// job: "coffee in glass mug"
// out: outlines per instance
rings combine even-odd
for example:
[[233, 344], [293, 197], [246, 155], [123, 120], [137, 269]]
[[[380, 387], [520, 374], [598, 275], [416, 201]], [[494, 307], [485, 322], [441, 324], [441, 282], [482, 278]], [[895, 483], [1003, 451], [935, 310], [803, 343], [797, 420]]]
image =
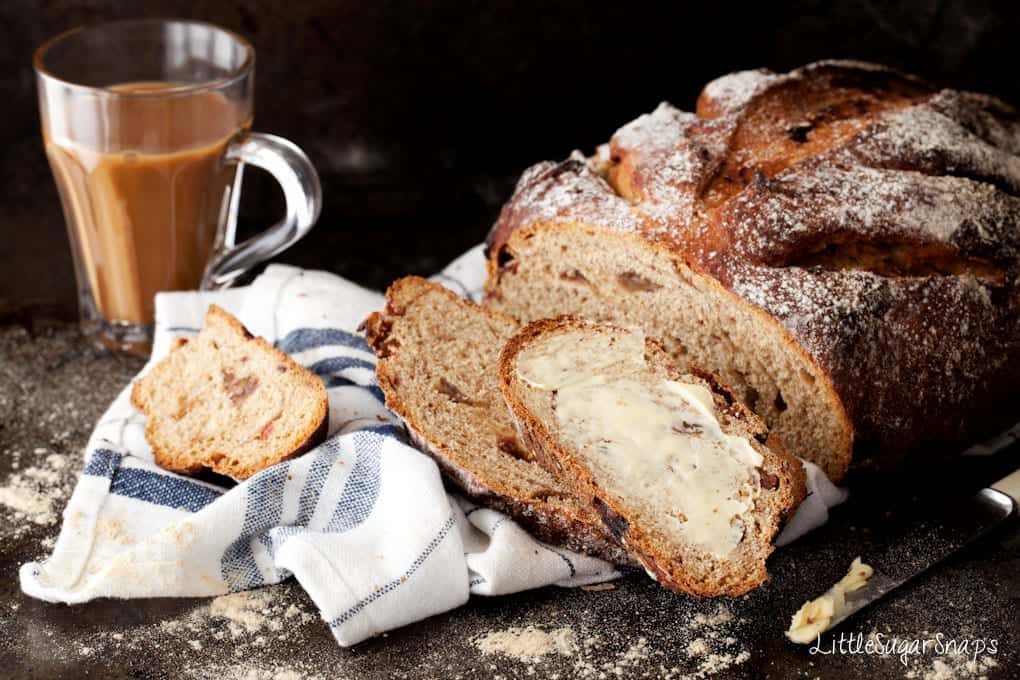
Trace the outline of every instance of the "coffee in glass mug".
[[[44, 144], [60, 195], [74, 255], [84, 332], [107, 347], [143, 352], [149, 348], [154, 318], [154, 296], [157, 292], [228, 285], [248, 268], [288, 247], [312, 227], [321, 206], [321, 189], [313, 166], [296, 146], [279, 138], [251, 132], [254, 50], [243, 39], [225, 30], [196, 22], [128, 21], [71, 31], [43, 46], [36, 55]], [[246, 162], [265, 168], [281, 182], [287, 202], [287, 218], [246, 243], [235, 244], [236, 213], [242, 166]]]

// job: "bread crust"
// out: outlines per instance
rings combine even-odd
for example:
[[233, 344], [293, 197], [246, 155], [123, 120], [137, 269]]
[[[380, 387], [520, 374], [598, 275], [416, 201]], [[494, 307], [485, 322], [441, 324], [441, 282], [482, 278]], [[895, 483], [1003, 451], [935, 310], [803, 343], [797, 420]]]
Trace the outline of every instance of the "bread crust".
[[[414, 418], [412, 409], [403, 401], [399, 387], [400, 378], [390, 358], [402, 349], [393, 336], [393, 329], [411, 305], [424, 295], [441, 295], [448, 301], [490, 319], [516, 327], [518, 323], [507, 316], [480, 307], [460, 298], [446, 288], [420, 277], [410, 276], [395, 281], [386, 292], [387, 303], [384, 310], [370, 315], [363, 324], [366, 338], [378, 357], [376, 372], [377, 382], [384, 394], [387, 408], [401, 417], [415, 443], [435, 460], [447, 480], [475, 503], [509, 514], [539, 540], [594, 556], [616, 564], [633, 565], [634, 560], [611, 534], [604, 530], [594, 512], [579, 503], [554, 505], [538, 499], [524, 499], [515, 496], [513, 491], [490, 476], [483, 478], [475, 471], [458, 464], [445, 443], [430, 435], [426, 426]], [[492, 380], [496, 380], [494, 365]]]
[[823, 466], [838, 481], [850, 464], [893, 464], [907, 457], [951, 453], [1016, 421], [1015, 400], [1020, 389], [1020, 115], [993, 97], [936, 88], [911, 76], [871, 64], [822, 61], [783, 75], [761, 70], [724, 77], [707, 85], [693, 114], [666, 106], [623, 127], [598, 156], [537, 165], [526, 171], [489, 235], [487, 300], [498, 307], [502, 277], [513, 276], [516, 263], [507, 258], [532, 234], [551, 229], [588, 229], [606, 237], [633, 240], [675, 261], [703, 283], [716, 285], [739, 307], [782, 334], [789, 349], [798, 352], [844, 423], [843, 432], [831, 445], [835, 463]]
[[524, 442], [562, 479], [566, 480], [580, 497], [597, 509], [604, 525], [661, 585], [672, 590], [700, 596], [741, 595], [761, 585], [767, 577], [764, 560], [773, 551], [772, 540], [806, 495], [806, 480], [803, 465], [774, 438], [770, 442], [764, 422], [733, 397], [732, 391], [712, 373], [695, 368], [691, 375], [681, 371], [663, 347], [653, 339], [645, 338], [646, 355], [666, 370], [671, 379], [706, 386], [712, 393], [724, 432], [749, 437], [752, 446], [763, 456], [764, 464], [776, 478], [776, 490], [767, 508], [755, 506], [755, 511], [769, 509], [766, 543], [759, 545], [757, 558], [737, 565], [721, 563], [711, 579], [697, 577], [675, 556], [664, 552], [642, 528], [626, 519], [630, 514], [624, 502], [601, 488], [587, 467], [582, 464], [568, 446], [556, 437], [550, 424], [535, 416], [522, 401], [515, 366], [516, 358], [521, 351], [544, 337], [563, 331], [584, 330], [603, 332], [613, 327], [577, 317], [563, 316], [531, 322], [508, 341], [501, 353], [499, 367], [501, 390]]
[[[228, 339], [250, 346], [252, 351], [271, 355], [278, 365], [284, 365], [303, 381], [314, 398], [313, 416], [308, 427], [290, 436], [292, 444], [286, 450], [247, 465], [232, 463], [230, 456], [195, 460], [189, 453], [179, 451], [158, 435], [159, 420], [150, 416], [146, 422], [145, 435], [153, 451], [155, 462], [163, 468], [186, 474], [195, 474], [207, 470], [239, 480], [244, 480], [261, 470], [287, 459], [296, 457], [310, 450], [325, 440], [328, 433], [329, 417], [328, 397], [324, 385], [320, 379], [263, 338], [254, 336], [233, 316], [215, 304], [208, 307], [205, 333], [214, 324], [224, 327], [235, 337]], [[132, 385], [131, 403], [140, 412], [151, 416], [150, 385], [156, 380], [174, 370], [169, 355]], [[178, 338], [171, 345], [171, 355], [190, 345], [188, 339]]]

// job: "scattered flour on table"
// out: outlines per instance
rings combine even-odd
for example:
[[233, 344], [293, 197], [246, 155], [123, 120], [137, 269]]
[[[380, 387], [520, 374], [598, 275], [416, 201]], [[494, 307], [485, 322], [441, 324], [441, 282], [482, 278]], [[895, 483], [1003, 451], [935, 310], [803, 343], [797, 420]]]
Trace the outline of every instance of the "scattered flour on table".
[[698, 613], [693, 618], [690, 627], [694, 629], [704, 627], [715, 627], [729, 623], [733, 621], [734, 617], [730, 610], [721, 605], [718, 610], [711, 614]]
[[37, 448], [25, 455], [19, 450], [5, 451], [4, 455], [10, 457], [13, 472], [0, 482], [0, 517], [8, 513], [13, 521], [3, 523], [3, 535], [18, 538], [32, 530], [32, 526], [51, 526], [57, 523], [62, 503], [69, 495], [75, 475], [68, 467], [66, 457], [43, 448]]
[[687, 645], [686, 652], [689, 657], [698, 657], [706, 655], [710, 653], [710, 648], [707, 642], [704, 638], [699, 638], [692, 641]]
[[214, 638], [220, 640], [228, 638], [235, 641], [245, 637], [246, 644], [259, 647], [264, 646], [272, 639], [287, 639], [290, 629], [317, 621], [320, 617], [293, 604], [284, 606], [272, 587], [223, 595], [215, 598], [207, 605], [195, 609], [186, 618], [163, 621], [159, 625], [162, 632], [175, 635], [187, 632], [197, 633], [212, 630]]
[[[288, 648], [287, 656], [293, 656], [293, 647], [302, 645], [310, 626], [322, 625], [321, 618], [311, 608], [311, 603], [298, 602], [284, 593], [284, 585], [265, 588], [221, 596], [207, 601], [170, 619], [132, 626], [119, 631], [109, 630], [85, 635], [79, 640], [61, 645], [57, 636], [48, 635], [52, 644], [48, 651], [63, 657], [101, 657], [110, 649], [129, 649], [138, 654], [156, 654], [162, 658], [181, 658], [179, 677], [218, 680], [326, 680], [316, 673], [315, 664], [300, 661], [283, 663], [271, 657]], [[339, 680], [335, 675], [328, 680]]]
[[969, 654], [939, 656], [933, 659], [921, 657], [918, 664], [914, 664], [905, 677], [911, 680], [982, 680], [988, 678], [989, 673], [1000, 665], [993, 656], [986, 655], [975, 657]]
[[647, 637], [639, 637], [637, 642], [631, 645], [623, 654], [620, 659], [623, 664], [628, 665], [636, 664], [650, 657], [651, 651], [648, 646]]
[[[325, 680], [325, 677], [319, 674], [310, 673], [290, 665], [276, 668], [244, 664], [221, 668], [205, 668], [197, 677], [206, 678], [214, 678], [218, 680]], [[338, 676], [332, 675], [329, 680], [339, 680]]]
[[267, 629], [277, 632], [283, 628], [282, 616], [271, 617], [266, 614], [272, 606], [272, 592], [265, 590], [254, 590], [225, 595], [215, 598], [209, 606], [209, 614], [213, 617], [226, 619], [233, 638], [240, 637], [244, 633], [254, 633]]
[[[710, 612], [697, 614], [687, 622], [668, 632], [668, 641], [658, 644], [642, 636], [608, 655], [606, 651], [620, 643], [614, 636], [597, 633], [585, 636], [570, 626], [546, 627], [538, 625], [515, 626], [478, 635], [471, 641], [484, 657], [493, 657], [487, 669], [495, 677], [512, 678], [514, 673], [498, 665], [499, 657], [526, 665], [526, 675], [532, 675], [540, 671], [555, 675], [560, 667], [559, 677], [586, 680], [639, 677], [652, 677], [676, 680], [683, 678], [707, 678], [750, 660], [750, 654], [729, 631], [729, 627], [738, 623], [729, 609], [722, 605]], [[663, 648], [674, 649], [678, 646], [682, 651], [682, 663], [666, 667]]]
[[576, 633], [572, 629], [564, 627], [546, 631], [534, 626], [513, 627], [500, 631], [485, 634], [476, 639], [475, 644], [483, 654], [501, 654], [520, 661], [532, 661], [551, 653], [566, 655], [573, 655], [578, 649]]
[[54, 518], [51, 499], [28, 486], [20, 473], [11, 477], [8, 484], [0, 489], [0, 503], [15, 511], [15, 519], [28, 520], [38, 524], [45, 525], [51, 524]]

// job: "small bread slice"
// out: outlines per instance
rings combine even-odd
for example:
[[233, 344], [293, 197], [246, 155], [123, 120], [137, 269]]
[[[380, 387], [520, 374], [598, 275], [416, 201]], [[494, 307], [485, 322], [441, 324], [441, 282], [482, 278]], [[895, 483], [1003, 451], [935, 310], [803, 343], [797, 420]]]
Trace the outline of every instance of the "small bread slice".
[[671, 589], [701, 596], [740, 595], [760, 585], [767, 577], [765, 562], [782, 521], [795, 509], [805, 495], [804, 467], [775, 441], [766, 446], [766, 425], [710, 374], [678, 371], [673, 358], [640, 331], [570, 317], [532, 322], [509, 340], [500, 357], [501, 389], [525, 444], [601, 514], [602, 521], [660, 584]]
[[321, 379], [263, 339], [253, 337], [237, 319], [216, 305], [210, 305], [202, 332], [192, 339], [178, 339], [170, 354], [134, 383], [131, 395], [132, 405], [147, 416], [145, 434], [159, 466], [178, 472], [196, 473], [206, 469], [241, 480], [285, 459], [299, 455], [321, 442], [327, 434], [329, 409], [326, 391]]
[[498, 357], [504, 343], [519, 329], [516, 321], [464, 300], [442, 286], [413, 275], [394, 282], [388, 289], [386, 310], [372, 314], [364, 323], [367, 338], [378, 357], [376, 375], [388, 408], [400, 416], [417, 444], [434, 458], [447, 478], [473, 501], [509, 514], [538, 539], [621, 564], [635, 563], [604, 527], [591, 506], [581, 504], [568, 488], [534, 461], [531, 453], [520, 444], [499, 390]]

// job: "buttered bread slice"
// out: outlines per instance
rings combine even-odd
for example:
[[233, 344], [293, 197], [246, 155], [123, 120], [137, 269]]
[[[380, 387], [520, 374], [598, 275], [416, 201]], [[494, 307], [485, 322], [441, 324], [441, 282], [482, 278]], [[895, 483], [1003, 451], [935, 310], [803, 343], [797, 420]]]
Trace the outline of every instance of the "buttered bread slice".
[[664, 587], [697, 595], [740, 595], [758, 586], [766, 579], [765, 561], [781, 524], [805, 496], [804, 467], [775, 441], [766, 446], [768, 431], [763, 423], [710, 374], [687, 374], [677, 369], [673, 358], [641, 332], [570, 317], [533, 322], [506, 344], [499, 361], [502, 392], [527, 446], [600, 513], [603, 523]]
[[416, 442], [435, 459], [445, 476], [474, 501], [509, 514], [539, 539], [621, 564], [633, 564], [633, 560], [605, 528], [590, 505], [580, 502], [567, 486], [535, 462], [533, 455], [519, 441], [499, 390], [498, 361], [503, 344], [519, 329], [516, 321], [462, 299], [440, 285], [412, 276], [395, 281], [388, 290], [386, 309], [371, 315], [365, 322], [366, 335], [378, 358], [376, 379], [385, 396], [387, 407], [403, 419]]
[[261, 338], [253, 337], [236, 318], [216, 305], [209, 306], [203, 330], [195, 338], [179, 339], [173, 350], [132, 386], [131, 403], [148, 417], [145, 432], [158, 466], [191, 474], [206, 469], [241, 481], [263, 469], [308, 450], [326, 438], [329, 412], [327, 394], [321, 379]]

